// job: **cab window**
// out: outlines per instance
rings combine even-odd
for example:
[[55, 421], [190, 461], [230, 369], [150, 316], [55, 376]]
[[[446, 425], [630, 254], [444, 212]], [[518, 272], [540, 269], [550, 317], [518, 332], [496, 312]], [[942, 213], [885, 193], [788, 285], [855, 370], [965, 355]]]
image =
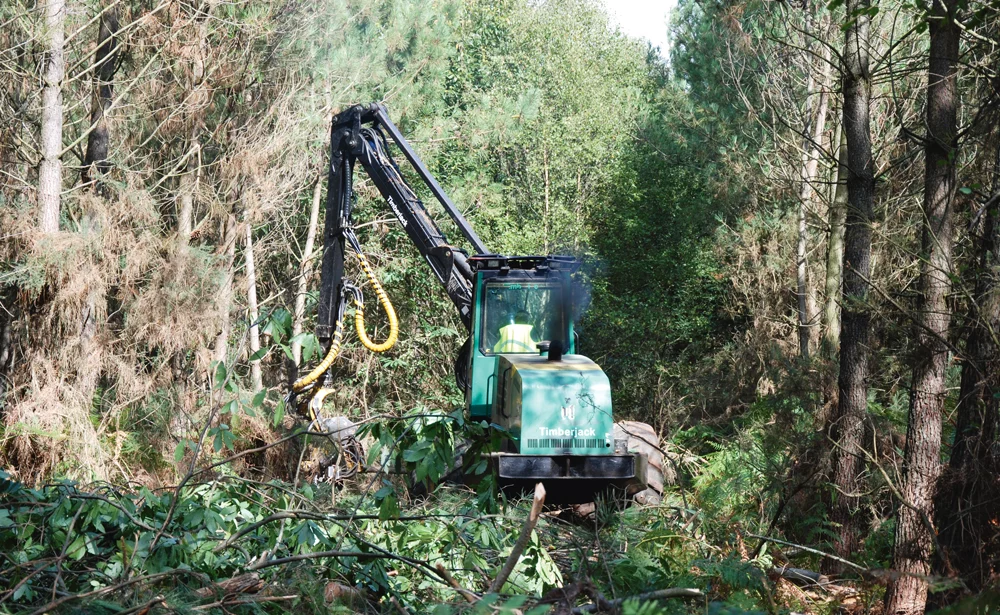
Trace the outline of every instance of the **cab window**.
[[564, 330], [559, 286], [534, 282], [494, 282], [486, 284], [482, 320], [481, 351], [485, 354], [538, 354], [537, 343], [563, 337], [559, 332]]

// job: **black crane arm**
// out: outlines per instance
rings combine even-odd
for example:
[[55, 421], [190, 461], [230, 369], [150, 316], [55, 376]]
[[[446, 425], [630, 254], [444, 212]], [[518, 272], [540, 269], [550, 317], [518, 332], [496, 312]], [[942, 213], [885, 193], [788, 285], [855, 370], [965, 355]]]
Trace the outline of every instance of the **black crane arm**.
[[472, 275], [466, 252], [450, 244], [428, 213], [424, 205], [406, 181], [388, 151], [387, 134], [402, 152], [417, 174], [444, 208], [463, 235], [480, 255], [488, 253], [483, 243], [390, 119], [384, 105], [373, 103], [366, 106], [354, 106], [334, 116], [331, 134], [331, 150], [320, 292], [316, 333], [323, 345], [329, 344], [344, 297], [344, 266], [345, 242], [353, 240], [351, 213], [353, 202], [352, 186], [354, 167], [359, 162], [364, 168], [413, 243], [444, 287], [466, 327], [471, 327]]

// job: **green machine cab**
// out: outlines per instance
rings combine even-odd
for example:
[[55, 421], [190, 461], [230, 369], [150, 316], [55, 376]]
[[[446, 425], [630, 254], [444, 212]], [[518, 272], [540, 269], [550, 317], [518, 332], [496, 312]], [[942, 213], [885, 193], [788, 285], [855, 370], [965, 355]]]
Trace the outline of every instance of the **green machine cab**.
[[494, 456], [499, 476], [504, 485], [527, 486], [545, 480], [548, 490], [561, 501], [590, 501], [595, 491], [611, 486], [645, 488], [645, 458], [627, 452], [625, 442], [615, 440], [610, 381], [601, 368], [587, 357], [577, 354], [573, 322], [573, 302], [570, 274], [580, 265], [575, 258], [562, 256], [516, 257], [481, 255], [468, 259], [474, 274], [472, 322], [467, 371], [466, 398], [468, 414], [474, 419], [485, 419], [504, 428], [511, 435], [503, 451]]

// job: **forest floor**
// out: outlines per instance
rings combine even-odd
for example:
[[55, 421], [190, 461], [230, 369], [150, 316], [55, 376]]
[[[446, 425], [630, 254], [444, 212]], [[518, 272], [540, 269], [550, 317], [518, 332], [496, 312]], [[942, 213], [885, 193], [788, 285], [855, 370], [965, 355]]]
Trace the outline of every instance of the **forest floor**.
[[881, 591], [877, 584], [833, 583], [800, 569], [816, 569], [816, 556], [793, 548], [794, 563], [731, 519], [708, 518], [698, 510], [698, 495], [674, 488], [659, 506], [623, 506], [621, 502], [599, 500], [590, 515], [582, 516], [571, 508], [547, 507], [500, 593], [488, 591], [529, 516], [531, 497], [483, 509], [469, 488], [444, 484], [422, 499], [396, 501], [397, 509], [388, 511], [376, 501], [388, 489], [364, 473], [344, 487], [257, 481], [225, 474], [178, 489], [124, 491], [106, 484], [82, 487], [66, 482], [33, 489], [4, 478], [0, 492], [0, 547], [5, 554], [1, 574], [8, 589], [0, 595], [0, 612], [185, 613], [295, 612], [300, 613], [365, 612], [581, 613], [585, 612], [664, 613], [875, 613]]

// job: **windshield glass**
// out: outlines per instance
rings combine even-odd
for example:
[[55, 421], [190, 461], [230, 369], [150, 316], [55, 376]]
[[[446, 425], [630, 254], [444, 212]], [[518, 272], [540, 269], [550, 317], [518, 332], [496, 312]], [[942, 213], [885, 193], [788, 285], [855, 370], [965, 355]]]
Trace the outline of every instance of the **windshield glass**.
[[488, 355], [499, 353], [538, 354], [536, 343], [564, 337], [560, 332], [564, 327], [560, 305], [560, 286], [533, 282], [493, 282], [486, 285], [481, 346], [481, 351]]

